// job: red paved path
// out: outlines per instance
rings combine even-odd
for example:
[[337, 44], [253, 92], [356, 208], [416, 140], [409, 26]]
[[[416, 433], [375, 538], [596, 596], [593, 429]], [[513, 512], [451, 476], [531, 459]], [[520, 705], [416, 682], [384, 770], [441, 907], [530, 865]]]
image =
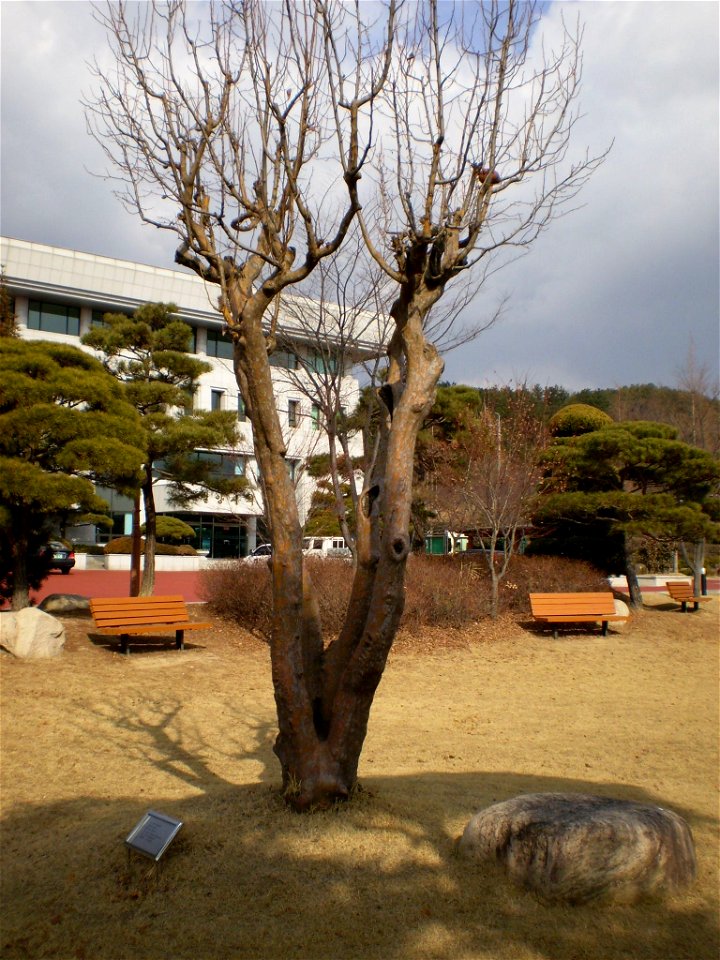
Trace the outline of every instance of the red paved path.
[[[50, 594], [58, 593], [75, 594], [88, 597], [120, 597], [129, 595], [130, 573], [125, 571], [85, 570], [73, 570], [67, 575], [56, 573], [50, 574], [40, 589], [31, 593], [32, 600], [37, 603]], [[180, 594], [188, 602], [201, 602], [205, 599], [202, 593], [202, 572], [156, 572], [155, 594], [166, 595]], [[708, 592], [712, 594], [720, 592], [720, 578], [708, 578]], [[645, 592], [664, 592], [664, 587], [644, 587]]]
[[[121, 597], [129, 595], [130, 575], [129, 571], [73, 570], [69, 574], [53, 573], [49, 575], [40, 589], [31, 593], [32, 599], [37, 603], [50, 594], [58, 593], [73, 594], [89, 597]], [[204, 600], [201, 592], [202, 574], [198, 572], [168, 572], [162, 571], [155, 574], [155, 593], [159, 595], [169, 595], [180, 594], [188, 602], [198, 602]]]

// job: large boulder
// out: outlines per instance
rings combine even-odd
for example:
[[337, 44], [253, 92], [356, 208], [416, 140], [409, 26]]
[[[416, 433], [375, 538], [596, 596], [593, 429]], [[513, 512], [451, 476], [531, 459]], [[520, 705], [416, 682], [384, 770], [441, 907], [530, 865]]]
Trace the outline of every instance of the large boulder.
[[42, 600], [37, 608], [48, 613], [69, 613], [81, 611], [86, 612], [89, 610], [89, 598], [81, 595], [69, 594], [50, 594]]
[[21, 659], [36, 659], [57, 657], [62, 651], [65, 643], [65, 629], [57, 619], [42, 611], [35, 608], [27, 608], [20, 611], [0, 614], [0, 645], [14, 656]]
[[688, 824], [675, 813], [661, 807], [603, 797], [574, 794], [548, 793], [523, 795], [491, 806], [481, 811], [470, 820], [458, 844], [460, 854], [479, 861], [497, 863], [512, 881], [532, 891], [543, 900], [580, 903], [598, 899], [629, 903], [648, 896], [678, 892], [695, 879], [696, 864], [693, 840]]
[[625, 620], [612, 621], [611, 625], [613, 630], [621, 630], [629, 624], [631, 615], [628, 604], [623, 600], [617, 597], [614, 598], [615, 614], [628, 618]]

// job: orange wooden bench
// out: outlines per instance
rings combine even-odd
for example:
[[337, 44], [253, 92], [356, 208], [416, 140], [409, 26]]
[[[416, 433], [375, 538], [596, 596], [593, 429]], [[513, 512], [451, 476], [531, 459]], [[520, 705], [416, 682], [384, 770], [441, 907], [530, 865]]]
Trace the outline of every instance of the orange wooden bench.
[[558, 637], [558, 625], [585, 622], [601, 622], [603, 637], [607, 634], [608, 624], [612, 621], [624, 621], [628, 619], [627, 615], [616, 613], [615, 603], [611, 592], [582, 592], [578, 593], [530, 593], [530, 598], [532, 614], [535, 620], [544, 624], [553, 624], [553, 636]]
[[191, 622], [184, 599], [179, 596], [160, 596], [113, 598], [95, 598], [90, 600], [90, 608], [96, 629], [102, 634], [120, 637], [121, 653], [129, 654], [129, 639], [130, 635], [153, 634], [170, 630], [175, 631], [175, 649], [184, 649], [184, 631], [192, 629], [207, 629], [213, 627], [211, 622]]
[[694, 593], [694, 584], [690, 581], [667, 581], [666, 586], [667, 590], [671, 598], [675, 601], [681, 604], [681, 608], [682, 612], [687, 612], [687, 605], [692, 602], [694, 605], [694, 611], [697, 611], [701, 602], [709, 601], [711, 597], [705, 596], [696, 596]]

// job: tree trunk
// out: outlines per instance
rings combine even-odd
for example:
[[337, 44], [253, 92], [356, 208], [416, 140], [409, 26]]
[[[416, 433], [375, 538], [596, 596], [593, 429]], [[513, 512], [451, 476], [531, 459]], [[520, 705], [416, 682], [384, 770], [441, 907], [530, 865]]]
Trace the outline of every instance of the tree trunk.
[[14, 612], [30, 606], [27, 557], [28, 553], [28, 538], [23, 528], [24, 524], [14, 515], [12, 525], [13, 533], [11, 550], [13, 579], [12, 608]]
[[245, 307], [241, 335], [236, 338], [235, 370], [251, 421], [272, 539], [273, 621], [271, 641], [271, 661], [279, 730], [274, 749], [280, 761], [285, 798], [298, 810], [326, 807], [349, 796], [356, 783], [358, 766], [371, 707], [404, 607], [404, 572], [410, 550], [410, 517], [414, 449], [418, 431], [433, 400], [435, 386], [444, 366], [437, 351], [423, 339], [421, 315], [403, 324], [405, 364], [394, 366], [382, 391], [387, 415], [382, 428], [383, 448], [367, 490], [358, 527], [358, 553], [349, 608], [339, 637], [325, 649], [310, 577], [303, 578], [302, 535], [293, 486], [285, 464], [286, 449], [278, 417], [261, 323], [263, 311]]
[[132, 522], [132, 540], [130, 590], [130, 596], [138, 596], [140, 591], [141, 561], [141, 542], [140, 519], [140, 491], [138, 488], [134, 495]]
[[693, 576], [693, 591], [696, 596], [700, 596], [702, 592], [702, 576], [705, 564], [705, 542], [704, 538], [694, 542], [691, 556], [688, 546], [683, 542], [682, 549], [685, 561], [690, 566]]
[[624, 548], [625, 570], [629, 593], [629, 600], [631, 607], [642, 607], [642, 594], [639, 586], [636, 569], [633, 561], [628, 534], [624, 534]]
[[145, 515], [145, 535], [144, 560], [141, 584], [139, 594], [144, 597], [153, 595], [155, 583], [156, 524], [156, 515], [151, 464], [146, 464], [145, 469], [145, 475], [142, 485], [142, 491]]

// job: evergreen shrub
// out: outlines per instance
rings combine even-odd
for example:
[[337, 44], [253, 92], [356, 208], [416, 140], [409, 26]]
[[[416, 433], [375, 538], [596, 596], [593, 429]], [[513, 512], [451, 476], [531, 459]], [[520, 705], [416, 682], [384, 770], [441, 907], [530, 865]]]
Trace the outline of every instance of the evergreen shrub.
[[[177, 546], [173, 545], [157, 543], [155, 551], [157, 556], [197, 556], [196, 550], [190, 546], [184, 545]], [[104, 548], [103, 552], [106, 554], [132, 554], [132, 536], [125, 536], [110, 541]], [[145, 541], [143, 537], [141, 540], [141, 550], [144, 550]]]

